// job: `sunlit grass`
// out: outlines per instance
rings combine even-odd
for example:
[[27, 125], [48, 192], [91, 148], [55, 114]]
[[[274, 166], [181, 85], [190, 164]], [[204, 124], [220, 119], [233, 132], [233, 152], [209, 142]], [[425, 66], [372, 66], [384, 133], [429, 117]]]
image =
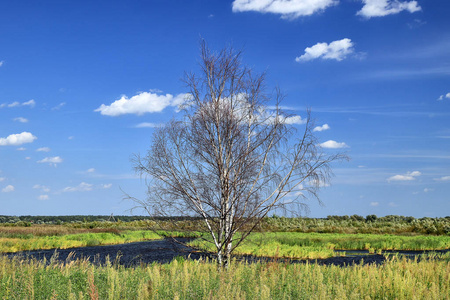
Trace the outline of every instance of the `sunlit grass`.
[[[291, 258], [296, 259], [315, 259], [332, 257], [336, 255], [333, 250], [368, 250], [373, 253], [388, 250], [438, 250], [450, 248], [450, 236], [408, 236], [386, 235], [362, 234], [335, 234], [313, 233], [281, 232], [275, 233], [255, 233], [251, 235], [235, 250], [234, 254]], [[212, 243], [198, 239], [190, 243], [192, 246], [209, 251], [214, 251], [214, 247]]]
[[68, 261], [64, 263], [9, 258], [0, 256], [0, 299], [7, 299], [448, 299], [450, 294], [450, 258], [446, 255], [418, 261], [395, 257], [391, 258], [381, 266], [371, 265], [355, 265], [350, 267], [324, 266], [312, 264], [257, 263], [249, 264], [233, 262], [227, 271], [218, 271], [216, 263], [208, 261], [196, 261], [177, 259], [169, 264], [154, 264], [131, 268], [115, 265], [108, 262], [101, 266], [96, 266], [85, 260]]
[[26, 250], [53, 249], [57, 248], [64, 249], [77, 247], [94, 246], [116, 244], [120, 244], [139, 241], [161, 239], [163, 236], [151, 231], [126, 231], [119, 233], [104, 232], [96, 233], [85, 233], [45, 236], [26, 236], [26, 238], [21, 237], [11, 238], [6, 237], [0, 238], [0, 252], [14, 252]]

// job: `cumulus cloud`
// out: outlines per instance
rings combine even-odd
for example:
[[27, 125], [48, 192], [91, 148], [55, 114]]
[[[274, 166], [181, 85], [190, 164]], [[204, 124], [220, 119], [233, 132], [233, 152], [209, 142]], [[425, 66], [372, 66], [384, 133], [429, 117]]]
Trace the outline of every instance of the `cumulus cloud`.
[[436, 181], [450, 181], [450, 176], [444, 176], [442, 177], [433, 179]]
[[336, 149], [341, 148], [345, 148], [349, 147], [346, 143], [342, 142], [337, 142], [333, 140], [330, 140], [320, 144], [321, 147], [325, 148]]
[[387, 15], [395, 14], [399, 13], [403, 11], [407, 11], [413, 13], [421, 10], [421, 7], [419, 6], [417, 1], [409, 1], [387, 0], [362, 0], [364, 5], [361, 10], [357, 12], [357, 15], [360, 15], [366, 18], [386, 16]]
[[41, 195], [37, 198], [40, 200], [49, 200], [49, 196], [47, 195]]
[[90, 191], [93, 189], [93, 185], [88, 183], [83, 182], [78, 185], [79, 186], [71, 187], [67, 187], [63, 189], [63, 192], [81, 192]]
[[416, 179], [416, 177], [420, 176], [421, 174], [422, 173], [418, 171], [415, 171], [411, 172], [407, 172], [406, 174], [400, 175], [395, 175], [388, 178], [387, 181], [391, 182], [392, 181], [412, 181]]
[[23, 132], [19, 134], [12, 134], [5, 138], [0, 138], [0, 146], [16, 146], [21, 145], [27, 143], [32, 143], [37, 137], [33, 135], [29, 132]]
[[26, 102], [24, 102], [20, 105], [24, 106], [27, 106], [34, 107], [36, 103], [35, 102], [33, 99], [30, 100]]
[[327, 130], [331, 129], [329, 128], [331, 127], [327, 124], [323, 124], [325, 125], [315, 127], [313, 130], [315, 132], [319, 132]]
[[338, 61], [342, 61], [344, 59], [350, 54], [354, 52], [353, 44], [350, 38], [345, 38], [343, 39], [334, 41], [329, 44], [324, 42], [315, 44], [314, 46], [305, 48], [305, 53], [302, 55], [296, 58], [296, 62], [303, 62], [312, 60], [320, 58], [325, 59], [333, 59]]
[[306, 120], [302, 119], [301, 116], [294, 116], [286, 117], [282, 116], [282, 122], [285, 124], [292, 125], [297, 124], [301, 125], [306, 123]]
[[8, 185], [2, 189], [2, 192], [6, 193], [13, 192], [15, 189], [15, 187], [11, 185]]
[[37, 161], [39, 163], [47, 163], [51, 165], [56, 167], [57, 165], [58, 164], [63, 162], [63, 159], [61, 157], [57, 156], [55, 157], [47, 157], [41, 160]]
[[103, 184], [102, 183], [101, 188], [106, 189], [108, 189], [112, 187], [112, 184], [110, 183], [108, 184]]
[[95, 111], [108, 116], [117, 116], [125, 114], [131, 114], [142, 115], [146, 113], [151, 113], [160, 112], [169, 106], [179, 107], [185, 100], [188, 96], [188, 94], [181, 94], [174, 96], [170, 94], [160, 95], [150, 92], [143, 92], [130, 98], [124, 95], [119, 99], [108, 105], [103, 104], [98, 108]]
[[232, 8], [233, 12], [242, 12], [253, 11], [263, 13], [268, 13], [279, 14], [283, 18], [288, 19], [292, 19], [304, 16], [308, 16], [318, 12], [320, 12], [331, 6], [335, 5], [339, 2], [336, 0], [292, 0], [288, 1], [284, 0], [235, 0], [232, 4]]
[[52, 150], [48, 147], [42, 147], [40, 148], [39, 148], [35, 151], [42, 152], [49, 152]]
[[445, 99], [450, 99], [450, 92], [444, 95], [442, 95], [436, 100], [441, 101]]
[[9, 107], [7, 108], [12, 108], [21, 106], [25, 106], [34, 107], [36, 103], [35, 102], [33, 99], [22, 103], [21, 103], [17, 101], [10, 103], [4, 103], [0, 105], [0, 108]]
[[12, 120], [23, 123], [27, 123], [28, 121], [28, 119], [22, 117], [19, 117], [15, 118]]

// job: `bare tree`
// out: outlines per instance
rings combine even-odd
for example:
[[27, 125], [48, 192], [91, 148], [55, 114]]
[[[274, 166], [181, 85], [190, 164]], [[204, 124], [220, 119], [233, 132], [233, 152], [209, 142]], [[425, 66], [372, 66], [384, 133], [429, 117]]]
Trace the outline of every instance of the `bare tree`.
[[[135, 155], [134, 164], [136, 171], [148, 178], [148, 199], [139, 202], [151, 215], [181, 215], [200, 216], [204, 221], [214, 244], [219, 265], [227, 266], [232, 252], [255, 228], [268, 213], [277, 209], [301, 209], [306, 207], [302, 200], [309, 195], [320, 201], [317, 193], [319, 188], [331, 178], [330, 162], [347, 157], [342, 154], [327, 155], [323, 152], [313, 132], [313, 124], [309, 113], [304, 121], [298, 116], [291, 116], [282, 111], [280, 104], [283, 97], [278, 89], [271, 98], [264, 91], [265, 74], [254, 76], [252, 71], [241, 64], [241, 52], [228, 47], [217, 53], [212, 52], [203, 41], [201, 48], [200, 74], [186, 74], [185, 81], [190, 91], [181, 120], [175, 120], [155, 130], [151, 147], [145, 157]], [[291, 123], [303, 123], [304, 129], [299, 133]]]

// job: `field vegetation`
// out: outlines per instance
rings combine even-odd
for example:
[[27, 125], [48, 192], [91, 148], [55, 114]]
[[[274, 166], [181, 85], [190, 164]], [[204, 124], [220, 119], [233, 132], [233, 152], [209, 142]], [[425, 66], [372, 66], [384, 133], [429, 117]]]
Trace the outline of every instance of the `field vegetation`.
[[108, 262], [100, 267], [85, 260], [70, 261], [61, 263], [56, 260], [45, 261], [27, 260], [0, 256], [0, 299], [7, 299], [448, 299], [450, 292], [450, 256], [444, 255], [412, 260], [396, 257], [391, 258], [381, 266], [373, 265], [355, 265], [347, 267], [323, 266], [314, 264], [264, 263], [255, 263], [251, 264], [232, 262], [228, 270], [217, 271], [217, 264], [204, 260], [196, 261], [176, 259], [169, 264], [154, 264], [128, 268]]
[[[419, 218], [391, 215], [380, 217], [369, 215], [365, 217], [357, 215], [347, 216], [329, 216], [325, 218], [307, 218], [303, 217], [291, 218], [273, 216], [264, 219], [260, 226], [255, 230], [263, 232], [292, 232], [343, 233], [394, 234], [407, 235], [450, 235], [450, 216], [443, 218]], [[202, 231], [207, 230], [199, 218], [188, 218], [174, 217], [170, 218], [138, 216], [117, 216], [113, 218], [109, 216], [0, 216], [0, 226], [24, 227], [41, 224], [50, 225], [63, 225], [68, 228], [84, 228], [88, 229], [101, 228], [131, 229], [136, 228], [156, 228], [166, 230], [172, 229]]]
[[[10, 258], [0, 253], [0, 299], [334, 299], [448, 299], [450, 294], [450, 254], [431, 254], [411, 260], [400, 256], [389, 256], [382, 265], [323, 266], [312, 263], [296, 264], [280, 261], [248, 263], [233, 261], [228, 270], [218, 270], [215, 262], [207, 260], [194, 261], [177, 258], [169, 264], [156, 263], [129, 268], [110, 262], [100, 265], [82, 259], [59, 261], [55, 257], [48, 261], [42, 261], [21, 257]], [[450, 218], [428, 218], [418, 219], [394, 216], [382, 217], [329, 217], [325, 219], [297, 218], [286, 218], [274, 216], [265, 219], [257, 231], [237, 248], [236, 254], [248, 254], [266, 257], [307, 258], [324, 258], [336, 255], [334, 250], [339, 249], [367, 250], [380, 253], [388, 249], [405, 250], [434, 250], [450, 248]], [[62, 220], [39, 222], [35, 220], [16, 217], [15, 222], [0, 223], [0, 252], [37, 249], [64, 248], [122, 243], [162, 238], [167, 236], [200, 237], [202, 230], [201, 219], [152, 219], [148, 218], [110, 221], [93, 218], [67, 221]], [[208, 249], [205, 241], [198, 239], [192, 242], [196, 247]], [[158, 228], [166, 231], [147, 230]]]
[[[335, 250], [368, 250], [372, 253], [381, 253], [385, 250], [441, 250], [450, 248], [450, 236], [406, 236], [392, 235], [358, 234], [303, 233], [293, 232], [273, 232], [271, 233], [256, 233], [247, 238], [235, 251], [236, 254], [290, 258], [295, 259], [315, 259], [332, 257], [336, 255]], [[190, 243], [193, 247], [209, 250], [211, 247], [211, 243], [198, 239]]]
[[15, 252], [28, 250], [51, 249], [65, 249], [79, 247], [120, 244], [150, 240], [161, 239], [165, 237], [180, 237], [195, 236], [192, 232], [188, 233], [171, 231], [171, 232], [164, 231], [132, 230], [102, 229], [87, 229], [67, 228], [55, 226], [45, 227], [41, 226], [35, 227], [0, 227], [0, 253]]

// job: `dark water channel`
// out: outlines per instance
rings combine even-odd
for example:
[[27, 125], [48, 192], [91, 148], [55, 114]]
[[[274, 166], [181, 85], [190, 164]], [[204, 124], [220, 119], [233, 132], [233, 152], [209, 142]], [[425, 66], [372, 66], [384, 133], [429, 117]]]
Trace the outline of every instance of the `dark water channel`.
[[[81, 258], [82, 259], [87, 259], [95, 263], [104, 264], [108, 257], [111, 263], [116, 263], [127, 266], [134, 266], [142, 264], [147, 264], [155, 262], [162, 263], [168, 263], [177, 257], [181, 257], [193, 259], [207, 258], [213, 258], [210, 254], [196, 251], [182, 244], [190, 239], [178, 238], [176, 242], [170, 239], [130, 243], [125, 244], [64, 249], [52, 250], [41, 250], [27, 251], [5, 254], [10, 257], [17, 256], [33, 258], [40, 260], [45, 259], [48, 261], [58, 259], [56, 260], [63, 261]], [[338, 256], [326, 259], [310, 260], [308, 262], [324, 265], [331, 265], [346, 266], [356, 264], [381, 264], [386, 260], [385, 255], [373, 254], [363, 250], [348, 250], [344, 251], [336, 250]], [[258, 258], [250, 256], [240, 256], [235, 259], [251, 262], [258, 261], [271, 261], [275, 260], [288, 263], [304, 263], [309, 260], [292, 260], [268, 258]], [[409, 258], [413, 258], [422, 254], [429, 252], [445, 253], [450, 250], [442, 250], [438, 251], [382, 251], [385, 253], [404, 255]], [[343, 251], [346, 256], [341, 256]]]

